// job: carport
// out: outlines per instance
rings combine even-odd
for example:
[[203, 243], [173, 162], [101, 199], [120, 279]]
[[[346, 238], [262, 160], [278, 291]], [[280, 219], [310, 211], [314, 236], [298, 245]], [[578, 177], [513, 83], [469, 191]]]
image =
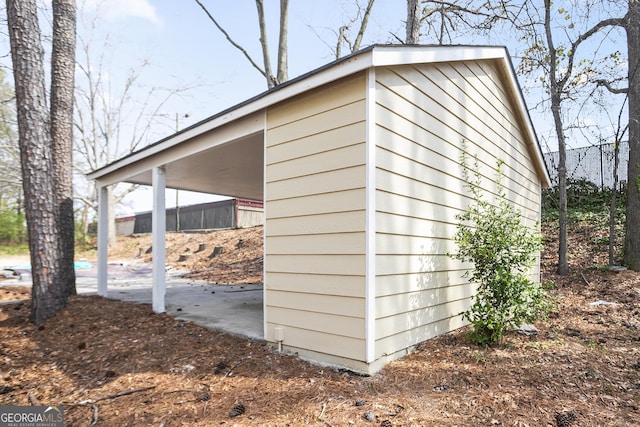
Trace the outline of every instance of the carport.
[[[171, 188], [263, 200], [265, 217], [264, 241], [263, 334], [266, 341], [304, 357], [370, 374], [411, 351], [420, 342], [466, 325], [460, 315], [469, 305], [476, 288], [463, 274], [471, 267], [447, 256], [455, 251], [456, 217], [473, 199], [465, 185], [460, 159], [463, 152], [478, 159], [483, 196], [495, 202], [501, 184], [510, 203], [520, 212], [527, 227], [539, 227], [541, 190], [550, 183], [539, 145], [508, 52], [503, 46], [372, 46], [286, 83], [89, 174], [99, 187], [99, 295], [107, 295], [107, 186], [123, 181], [153, 186], [153, 269], [152, 304], [155, 312], [165, 312], [165, 188]], [[499, 160], [505, 179], [499, 184], [494, 177]], [[529, 272], [539, 282], [539, 265]]]
[[95, 179], [99, 192], [98, 225], [98, 295], [107, 296], [108, 195], [107, 186], [123, 182], [153, 186], [152, 236], [153, 259], [152, 306], [154, 311], [160, 313], [165, 311], [166, 280], [165, 275], [165, 192], [166, 188], [263, 200], [264, 186], [264, 114], [260, 112], [247, 115], [239, 120], [232, 120], [240, 114], [236, 109], [213, 117], [206, 122], [195, 125], [89, 174], [89, 178]]

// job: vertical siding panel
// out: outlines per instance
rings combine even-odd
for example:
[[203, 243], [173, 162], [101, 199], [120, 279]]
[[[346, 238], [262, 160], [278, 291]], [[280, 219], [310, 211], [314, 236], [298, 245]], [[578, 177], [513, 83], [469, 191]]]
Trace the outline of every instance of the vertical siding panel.
[[[460, 276], [471, 266], [450, 259], [446, 254], [456, 250], [451, 240], [456, 228], [455, 215], [461, 212], [471, 201], [462, 179], [460, 160], [462, 140], [466, 141], [470, 154], [478, 156], [486, 197], [497, 195], [496, 170], [497, 159], [505, 161], [503, 183], [507, 190], [507, 197], [522, 213], [526, 223], [533, 227], [540, 218], [540, 180], [535, 167], [507, 88], [503, 87], [502, 78], [491, 63], [482, 61], [461, 62], [390, 67], [377, 70], [376, 119], [377, 124], [376, 187], [376, 357], [397, 353], [423, 340], [462, 326], [459, 313], [468, 307], [474, 287]], [[532, 274], [538, 279], [538, 269], [534, 267]]]
[[348, 359], [362, 363], [365, 359], [365, 174], [366, 168], [365, 137], [365, 75], [361, 73], [307, 93], [270, 108], [267, 113], [265, 200], [266, 211], [265, 270], [266, 340], [274, 341], [274, 327], [282, 327], [284, 332], [283, 346]]

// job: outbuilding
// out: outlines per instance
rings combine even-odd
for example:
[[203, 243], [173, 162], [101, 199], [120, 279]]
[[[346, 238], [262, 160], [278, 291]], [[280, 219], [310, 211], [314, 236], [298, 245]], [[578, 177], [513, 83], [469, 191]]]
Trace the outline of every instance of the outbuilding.
[[[456, 217], [471, 200], [463, 179], [460, 161], [464, 142], [470, 155], [477, 156], [486, 197], [496, 197], [496, 162], [504, 161], [502, 182], [508, 197], [532, 228], [540, 221], [541, 189], [550, 184], [540, 148], [508, 52], [503, 46], [383, 46], [377, 44], [272, 89], [89, 174], [99, 186], [99, 294], [107, 294], [107, 186], [123, 181], [153, 186], [153, 310], [164, 312], [164, 236], [165, 188], [196, 191], [264, 201], [264, 340], [305, 357], [367, 373], [374, 373], [390, 361], [401, 357], [421, 342], [465, 325], [459, 313], [467, 308], [475, 287], [462, 277], [468, 267], [446, 255], [456, 250], [451, 239], [456, 230]], [[539, 267], [530, 274], [539, 281]]]

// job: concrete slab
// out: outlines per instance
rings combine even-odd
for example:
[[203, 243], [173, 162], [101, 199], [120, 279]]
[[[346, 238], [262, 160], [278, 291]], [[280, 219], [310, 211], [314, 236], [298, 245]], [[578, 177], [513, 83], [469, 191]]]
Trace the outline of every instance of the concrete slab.
[[[166, 286], [165, 304], [167, 313], [181, 320], [188, 320], [205, 327], [255, 339], [263, 339], [263, 285], [213, 285], [201, 282], [195, 282], [184, 279], [168, 278]], [[108, 298], [141, 303], [151, 303], [151, 279], [146, 283], [137, 282], [109, 283]], [[86, 291], [97, 293], [97, 282]]]
[[[181, 272], [173, 272], [167, 275], [165, 302], [167, 313], [181, 320], [186, 320], [208, 328], [254, 339], [263, 339], [263, 288], [262, 284], [224, 285], [215, 285], [183, 278]], [[149, 274], [137, 271], [134, 277], [109, 279], [108, 298], [139, 303], [151, 304], [152, 280]], [[78, 294], [97, 295], [97, 278], [84, 275], [77, 275], [76, 286]], [[0, 286], [32, 286], [30, 275], [23, 275], [22, 279], [14, 278], [0, 281]]]

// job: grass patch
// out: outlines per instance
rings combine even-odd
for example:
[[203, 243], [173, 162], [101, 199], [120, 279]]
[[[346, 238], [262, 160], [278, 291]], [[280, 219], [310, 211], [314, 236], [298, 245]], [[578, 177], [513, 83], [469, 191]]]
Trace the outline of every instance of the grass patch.
[[22, 244], [22, 245], [0, 246], [0, 255], [26, 255], [29, 253], [29, 249], [28, 244]]

